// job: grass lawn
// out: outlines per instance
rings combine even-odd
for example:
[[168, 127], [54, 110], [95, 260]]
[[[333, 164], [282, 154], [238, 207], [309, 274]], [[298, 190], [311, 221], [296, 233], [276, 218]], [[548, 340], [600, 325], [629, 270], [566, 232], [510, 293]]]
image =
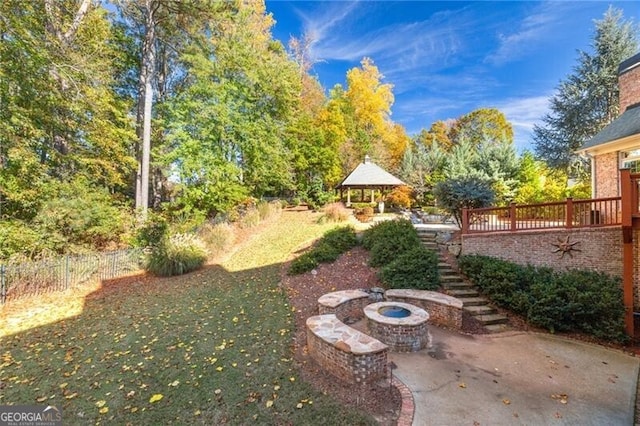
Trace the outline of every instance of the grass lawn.
[[213, 265], [194, 273], [179, 277], [160, 279], [113, 280], [85, 298], [81, 313], [76, 316], [0, 338], [0, 404], [48, 404], [63, 408], [63, 424], [133, 424], [137, 425], [186, 424], [341, 424], [376, 424], [365, 414], [346, 409], [299, 380], [290, 350], [293, 321], [292, 309], [278, 285], [282, 263], [294, 249], [304, 242], [317, 237], [334, 225], [316, 225], [317, 216], [306, 212], [283, 212], [279, 219], [241, 248], [222, 265]]

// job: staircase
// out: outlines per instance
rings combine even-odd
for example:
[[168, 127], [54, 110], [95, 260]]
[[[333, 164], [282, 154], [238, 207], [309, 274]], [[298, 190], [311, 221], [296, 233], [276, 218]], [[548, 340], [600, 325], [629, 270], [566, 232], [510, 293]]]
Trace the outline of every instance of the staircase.
[[418, 234], [421, 241], [426, 248], [433, 250], [440, 255], [439, 270], [442, 285], [448, 294], [459, 299], [463, 302], [463, 309], [468, 312], [478, 320], [489, 332], [498, 332], [508, 330], [507, 317], [501, 314], [490, 304], [489, 300], [481, 296], [474, 285], [464, 280], [462, 276], [452, 268], [443, 255], [439, 250], [436, 240], [436, 232], [431, 230], [423, 229], [418, 229]]

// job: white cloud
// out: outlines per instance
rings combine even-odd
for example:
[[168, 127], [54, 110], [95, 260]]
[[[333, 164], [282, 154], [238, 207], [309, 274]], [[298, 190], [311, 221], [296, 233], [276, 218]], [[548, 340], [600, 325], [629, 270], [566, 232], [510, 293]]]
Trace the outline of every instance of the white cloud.
[[405, 71], [436, 64], [442, 66], [453, 56], [459, 53], [463, 46], [464, 34], [474, 27], [472, 14], [465, 9], [438, 12], [423, 20], [372, 28], [366, 26], [366, 12], [373, 7], [383, 7], [383, 4], [367, 2], [367, 8], [359, 8], [360, 3], [331, 3], [317, 14], [309, 15], [301, 15], [305, 23], [305, 31], [313, 36], [315, 42], [312, 47], [312, 55], [319, 61], [341, 60], [357, 62], [366, 56], [371, 57], [378, 63], [386, 63], [386, 68], [396, 72]]
[[545, 95], [521, 98], [508, 99], [495, 105], [499, 110], [504, 113], [508, 121], [513, 125], [514, 131], [514, 142], [518, 151], [521, 152], [525, 149], [532, 150], [531, 144], [533, 135], [533, 130], [535, 125], [540, 123], [543, 116], [549, 112], [549, 100], [551, 95]]
[[573, 7], [560, 2], [546, 2], [536, 7], [536, 11], [528, 15], [520, 23], [509, 23], [510, 26], [517, 29], [510, 33], [499, 33], [497, 36], [499, 40], [499, 45], [496, 50], [485, 58], [485, 62], [495, 65], [502, 65], [522, 57], [525, 55], [542, 40], [549, 38], [558, 30], [557, 26], [561, 23], [561, 18], [565, 15], [567, 7]]

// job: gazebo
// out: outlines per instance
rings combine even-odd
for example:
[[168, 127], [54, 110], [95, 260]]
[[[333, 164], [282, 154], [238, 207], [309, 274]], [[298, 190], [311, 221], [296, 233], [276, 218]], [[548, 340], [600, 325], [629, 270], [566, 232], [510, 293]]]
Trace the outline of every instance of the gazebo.
[[358, 165], [335, 189], [340, 191], [340, 199], [343, 200], [343, 196], [345, 189], [347, 192], [347, 199], [346, 204], [349, 208], [351, 204], [350, 189], [360, 189], [362, 192], [362, 198], [364, 201], [364, 190], [371, 189], [371, 203], [375, 202], [375, 190], [385, 191], [398, 186], [407, 185], [402, 181], [372, 162], [367, 154], [363, 163]]

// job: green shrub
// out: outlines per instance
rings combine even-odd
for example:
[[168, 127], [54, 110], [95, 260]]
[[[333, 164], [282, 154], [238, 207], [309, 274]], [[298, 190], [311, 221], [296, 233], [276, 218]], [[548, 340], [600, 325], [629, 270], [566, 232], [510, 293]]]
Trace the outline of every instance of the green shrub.
[[155, 247], [160, 245], [166, 237], [168, 230], [168, 224], [165, 218], [158, 214], [149, 211], [146, 219], [142, 225], [137, 229], [135, 242], [138, 247]]
[[496, 303], [524, 316], [532, 324], [553, 331], [578, 331], [587, 333], [599, 338], [616, 341], [624, 341], [624, 309], [622, 291], [619, 280], [602, 273], [582, 270], [559, 272], [546, 268], [519, 265], [493, 258], [481, 256], [462, 256], [459, 260], [460, 269]]
[[289, 271], [289, 275], [295, 275], [304, 273], [312, 270], [318, 266], [318, 262], [315, 258], [312, 252], [307, 252], [294, 260], [291, 265]]
[[373, 245], [376, 241], [393, 238], [399, 234], [413, 234], [417, 237], [417, 232], [409, 220], [401, 219], [400, 220], [384, 221], [372, 226], [363, 233], [362, 244], [365, 249], [370, 250], [372, 249]]
[[152, 249], [147, 261], [146, 269], [158, 276], [170, 276], [181, 275], [199, 269], [205, 262], [207, 258], [207, 253], [203, 242], [194, 235], [190, 234], [177, 234], [165, 240]]
[[463, 208], [477, 208], [486, 207], [492, 204], [495, 198], [495, 193], [491, 186], [490, 182], [471, 177], [464, 177], [444, 181], [437, 184], [434, 188], [434, 195], [438, 200], [439, 206], [451, 214], [460, 226], [462, 223], [462, 212]]
[[343, 253], [357, 245], [357, 239], [355, 231], [352, 227], [340, 227], [326, 232], [313, 249], [293, 261], [289, 273], [291, 275], [307, 272], [317, 267], [319, 263], [329, 263], [334, 261]]
[[398, 220], [381, 222], [365, 231], [363, 238], [363, 246], [370, 251], [370, 266], [382, 266], [387, 264], [405, 251], [421, 245], [417, 232], [409, 220]]
[[7, 259], [12, 256], [17, 255], [23, 255], [29, 258], [47, 248], [44, 244], [51, 243], [50, 238], [45, 239], [31, 226], [21, 221], [13, 220], [15, 221], [0, 221], [0, 259]]
[[82, 177], [70, 182], [61, 183], [54, 197], [44, 202], [38, 215], [34, 220], [32, 224], [45, 239], [51, 236], [55, 239], [61, 237], [60, 245], [51, 248], [61, 253], [73, 250], [75, 245], [86, 248], [102, 249], [112, 244], [119, 244], [121, 235], [125, 233], [128, 220], [126, 206], [116, 202], [107, 189], [93, 188]]
[[339, 258], [343, 251], [336, 247], [325, 243], [321, 243], [313, 249], [311, 253], [315, 260], [319, 263], [329, 263], [333, 262]]
[[326, 232], [321, 239], [321, 244], [326, 244], [338, 248], [341, 252], [345, 252], [350, 249], [356, 246], [358, 243], [354, 227], [349, 226], [332, 229]]
[[381, 269], [379, 275], [382, 282], [389, 288], [411, 288], [423, 290], [436, 290], [440, 286], [438, 267], [438, 256], [434, 251], [426, 249], [422, 246], [417, 246], [406, 251]]

